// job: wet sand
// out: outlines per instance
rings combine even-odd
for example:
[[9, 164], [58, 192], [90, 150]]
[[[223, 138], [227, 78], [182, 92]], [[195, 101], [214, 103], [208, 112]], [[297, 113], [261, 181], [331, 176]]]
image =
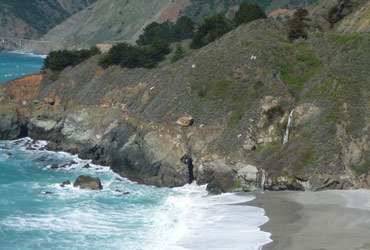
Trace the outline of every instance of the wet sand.
[[275, 192], [253, 193], [256, 197], [256, 199], [246, 204], [264, 208], [270, 221], [261, 227], [262, 231], [271, 232], [271, 236], [272, 242], [264, 246], [262, 250], [370, 250], [370, 190], [357, 190], [355, 191], [332, 191], [310, 192]]

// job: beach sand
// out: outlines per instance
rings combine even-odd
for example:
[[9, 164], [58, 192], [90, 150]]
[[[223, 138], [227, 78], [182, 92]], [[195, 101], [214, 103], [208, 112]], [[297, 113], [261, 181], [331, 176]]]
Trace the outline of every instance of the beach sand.
[[310, 192], [275, 192], [253, 193], [256, 197], [256, 199], [246, 204], [264, 208], [270, 220], [269, 222], [261, 226], [261, 230], [271, 233], [272, 242], [264, 246], [262, 250], [361, 250], [370, 249], [370, 190], [355, 190], [353, 191], [332, 191]]

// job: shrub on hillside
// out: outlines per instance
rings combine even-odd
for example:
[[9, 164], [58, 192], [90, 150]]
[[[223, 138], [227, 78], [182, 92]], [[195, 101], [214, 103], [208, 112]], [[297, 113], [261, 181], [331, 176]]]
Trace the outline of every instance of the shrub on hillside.
[[288, 37], [290, 41], [292, 41], [301, 37], [305, 39], [307, 39], [308, 35], [305, 29], [309, 27], [309, 26], [307, 22], [311, 19], [307, 18], [309, 12], [305, 9], [300, 8], [295, 11], [295, 12], [292, 19], [288, 21], [289, 30]]
[[201, 24], [199, 26], [193, 37], [193, 39], [190, 46], [191, 48], [196, 49], [200, 48], [219, 38], [226, 33], [232, 29], [231, 25], [223, 15], [218, 13], [206, 18], [205, 18]]
[[146, 68], [154, 68], [160, 61], [164, 60], [165, 56], [170, 53], [169, 42], [165, 40], [157, 40], [150, 45], [146, 46], [131, 45], [127, 43], [120, 43], [112, 47], [106, 55], [102, 57], [99, 61], [99, 65], [105, 69], [112, 65], [119, 65], [126, 68], [137, 68], [141, 67]]
[[185, 16], [181, 16], [174, 25], [173, 28], [171, 35], [171, 42], [178, 42], [187, 39], [192, 38], [194, 33], [194, 22], [189, 18]]
[[77, 51], [65, 50], [54, 51], [50, 52], [46, 59], [45, 60], [44, 64], [43, 69], [50, 69], [53, 71], [60, 71], [64, 69], [69, 66], [74, 66], [81, 63], [82, 62], [95, 55], [100, 54], [100, 50], [96, 47], [94, 46], [89, 49], [85, 49]]
[[176, 47], [176, 49], [172, 58], [171, 57], [171, 62], [173, 63], [178, 61], [185, 57], [185, 51], [181, 45], [182, 44], [177, 44]]
[[141, 46], [148, 45], [152, 43], [157, 40], [163, 39], [164, 40], [170, 41], [171, 39], [171, 32], [173, 28], [173, 24], [169, 22], [165, 22], [161, 24], [160, 24], [156, 22], [153, 22], [147, 26], [144, 30], [143, 34], [140, 35], [139, 38], [136, 43]]
[[239, 9], [235, 14], [234, 22], [238, 25], [242, 24], [243, 23], [247, 23], [257, 19], [263, 19], [267, 18], [266, 14], [258, 4], [254, 4], [246, 2], [246, 3], [241, 4]]
[[160, 24], [156, 22], [153, 22], [144, 29], [144, 33], [140, 35], [136, 43], [142, 46], [151, 44], [158, 40], [165, 40], [171, 42], [176, 42], [190, 38], [193, 36], [194, 24], [192, 20], [184, 16], [179, 18], [175, 24], [168, 21]]

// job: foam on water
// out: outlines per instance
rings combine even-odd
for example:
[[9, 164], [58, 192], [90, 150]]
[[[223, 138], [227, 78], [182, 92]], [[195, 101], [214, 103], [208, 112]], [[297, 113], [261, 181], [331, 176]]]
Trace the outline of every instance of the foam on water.
[[[255, 198], [252, 196], [240, 196], [233, 194], [225, 194], [217, 196], [208, 195], [205, 186], [198, 186], [194, 184], [172, 189], [140, 185], [118, 176], [106, 167], [98, 166], [69, 154], [44, 151], [46, 142], [31, 143], [30, 138], [20, 140], [0, 142], [0, 214], [0, 244], [2, 249], [122, 249], [129, 250], [228, 249], [249, 250], [258, 249], [270, 241], [269, 234], [259, 230], [259, 226], [268, 221], [263, 209], [238, 204]], [[91, 191], [81, 190], [70, 185], [63, 188], [59, 185], [68, 178], [72, 182], [80, 174], [88, 174], [100, 178], [104, 187], [103, 191]], [[71, 161], [78, 163], [64, 168], [50, 169], [51, 164], [65, 164]], [[89, 163], [91, 168], [82, 168]], [[31, 146], [36, 150], [25, 150]], [[123, 192], [131, 193], [125, 196]], [[44, 194], [51, 191], [51, 195]]]

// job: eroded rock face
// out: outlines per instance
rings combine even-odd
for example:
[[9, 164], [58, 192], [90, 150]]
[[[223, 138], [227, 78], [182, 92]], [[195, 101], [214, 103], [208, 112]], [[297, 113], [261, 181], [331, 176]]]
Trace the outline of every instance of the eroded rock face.
[[6, 140], [9, 139], [15, 139], [26, 135], [26, 131], [22, 131], [25, 129], [24, 128], [19, 120], [16, 110], [9, 106], [0, 106], [0, 139]]
[[80, 189], [97, 190], [102, 190], [103, 188], [103, 187], [99, 178], [94, 178], [90, 176], [86, 176], [80, 175], [76, 180], [73, 185], [75, 187], [79, 187]]

